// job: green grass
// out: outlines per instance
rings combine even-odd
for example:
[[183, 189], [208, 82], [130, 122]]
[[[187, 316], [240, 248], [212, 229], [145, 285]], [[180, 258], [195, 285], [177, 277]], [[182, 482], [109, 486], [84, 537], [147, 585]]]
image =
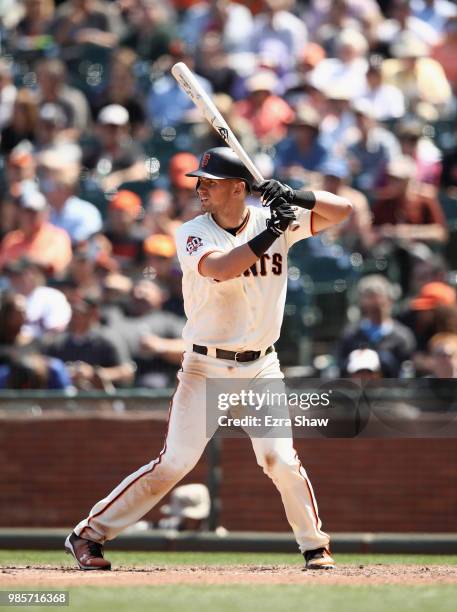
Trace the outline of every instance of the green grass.
[[[242, 564], [272, 565], [276, 564], [303, 565], [303, 557], [298, 553], [235, 553], [213, 552], [134, 552], [112, 551], [107, 546], [106, 555], [115, 566], [156, 565], [164, 566], [171, 565], [219, 565]], [[422, 564], [426, 565], [437, 564], [457, 565], [457, 555], [414, 555], [410, 554], [398, 555], [376, 554], [336, 554], [337, 563], [346, 564], [366, 564], [381, 563]], [[0, 565], [15, 565], [46, 564], [68, 566], [74, 566], [73, 559], [62, 551], [52, 551], [0, 550]]]
[[[151, 610], [159, 612], [277, 612], [281, 611], [344, 612], [455, 612], [457, 596], [457, 585], [429, 585], [335, 586], [306, 584], [304, 579], [303, 585], [235, 585], [174, 585], [119, 587], [79, 587], [70, 589], [70, 610], [82, 610], [90, 612], [141, 612]], [[225, 565], [245, 563], [258, 564], [287, 564], [300, 566], [303, 562], [300, 554], [260, 553], [236, 553], [132, 552], [110, 551], [108, 555], [114, 566], [175, 565]], [[342, 554], [337, 556], [338, 563], [362, 565], [378, 563], [402, 563], [426, 565], [439, 564], [457, 565], [457, 556], [393, 555], [354, 555]], [[0, 550], [0, 565], [36, 565], [73, 566], [71, 558], [59, 551], [14, 551]], [[57, 608], [39, 607], [43, 611]]]
[[[455, 604], [457, 596], [457, 587], [447, 585], [443, 586], [419, 586], [413, 587], [391, 586], [343, 586], [326, 587], [299, 585], [266, 585], [196, 586], [184, 585], [179, 587], [167, 585], [154, 587], [116, 588], [85, 587], [70, 590], [70, 609], [88, 612], [141, 612], [147, 610], [173, 612], [248, 612], [261, 610], [263, 612], [307, 612], [368, 612], [455, 612]], [[40, 610], [56, 610], [56, 608], [40, 607]]]

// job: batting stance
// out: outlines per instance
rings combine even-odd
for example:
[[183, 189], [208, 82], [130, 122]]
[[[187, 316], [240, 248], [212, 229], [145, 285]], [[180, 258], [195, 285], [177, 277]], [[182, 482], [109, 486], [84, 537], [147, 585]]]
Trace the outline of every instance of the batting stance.
[[[66, 539], [65, 547], [75, 558], [81, 570], [109, 570], [112, 564], [103, 557], [103, 544], [137, 521], [153, 507], [196, 465], [207, 443], [205, 381], [209, 378], [258, 379], [283, 378], [274, 345], [279, 337], [286, 297], [287, 279], [287, 252], [293, 244], [344, 220], [350, 214], [351, 205], [347, 200], [327, 192], [296, 191], [274, 180], [266, 181], [260, 186], [263, 201], [271, 209], [247, 206], [245, 200], [251, 188], [250, 174], [235, 154], [228, 147], [217, 147], [204, 152], [198, 169], [187, 175], [198, 177], [197, 190], [203, 214], [180, 226], [176, 236], [178, 256], [183, 272], [183, 293], [187, 323], [183, 332], [186, 348], [178, 378], [179, 382], [171, 404], [167, 434], [163, 448], [157, 458], [127, 477], [104, 499], [95, 504], [87, 518], [80, 522]], [[311, 483], [294, 450], [292, 438], [251, 437], [257, 461], [279, 490], [288, 520], [308, 569], [325, 569], [333, 567], [334, 562], [329, 552], [329, 536], [323, 532]]]

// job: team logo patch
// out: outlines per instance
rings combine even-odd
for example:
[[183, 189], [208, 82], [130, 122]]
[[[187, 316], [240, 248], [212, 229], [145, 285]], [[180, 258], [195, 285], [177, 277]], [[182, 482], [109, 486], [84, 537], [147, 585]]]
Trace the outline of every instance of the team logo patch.
[[186, 243], [186, 249], [189, 255], [197, 251], [203, 244], [203, 242], [201, 238], [192, 236], [189, 236]]
[[206, 167], [210, 159], [210, 155], [209, 153], [205, 153], [202, 158], [201, 163], [201, 167], [204, 168]]

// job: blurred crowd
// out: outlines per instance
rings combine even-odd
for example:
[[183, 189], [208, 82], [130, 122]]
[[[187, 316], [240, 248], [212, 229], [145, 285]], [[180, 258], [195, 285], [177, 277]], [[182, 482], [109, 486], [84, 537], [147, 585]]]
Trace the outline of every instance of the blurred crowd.
[[160, 388], [172, 386], [184, 346], [180, 335], [185, 321], [174, 235], [179, 225], [200, 213], [193, 179], [185, 176], [205, 149], [222, 144], [172, 78], [169, 67], [181, 60], [192, 68], [264, 175], [293, 185], [332, 191], [350, 199], [355, 211], [346, 224], [296, 245], [290, 254], [289, 289], [283, 333], [278, 349], [284, 366], [302, 366], [314, 376], [457, 377], [457, 149], [457, 6], [452, 0], [212, 0], [197, 2], [190, 0], [3, 0], [0, 13], [0, 388], [109, 390], [130, 386]]

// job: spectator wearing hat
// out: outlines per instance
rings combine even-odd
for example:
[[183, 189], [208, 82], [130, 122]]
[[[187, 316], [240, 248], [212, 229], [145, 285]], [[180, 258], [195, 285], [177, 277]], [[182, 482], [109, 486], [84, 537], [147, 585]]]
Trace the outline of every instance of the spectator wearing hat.
[[411, 244], [418, 241], [432, 244], [446, 244], [448, 237], [448, 231], [445, 217], [434, 188], [423, 184], [414, 184], [412, 180], [416, 171], [416, 166], [413, 159], [406, 157], [400, 157], [389, 162], [386, 171], [387, 184], [377, 194], [372, 210], [373, 214], [373, 223], [377, 240], [390, 240], [396, 242], [401, 241], [402, 244]]
[[44, 152], [40, 157], [38, 171], [41, 189], [45, 195], [50, 206], [50, 220], [52, 224], [65, 230], [70, 237], [73, 244], [84, 242], [102, 229], [102, 221], [100, 213], [94, 205], [76, 196], [79, 184], [80, 166], [76, 163], [70, 164], [60, 156], [58, 150]]
[[123, 385], [132, 383], [134, 373], [134, 369], [126, 354], [122, 354], [118, 344], [111, 338], [108, 331], [101, 328], [99, 324], [100, 318], [99, 305], [98, 301], [87, 296], [83, 298], [79, 297], [71, 303], [71, 317], [68, 327], [68, 331], [57, 336], [51, 341], [44, 345], [44, 352], [48, 355], [58, 358], [65, 362], [70, 372], [73, 384], [80, 389], [91, 389], [96, 388], [108, 390], [114, 385]]
[[385, 81], [398, 87], [403, 93], [411, 110], [424, 113], [423, 103], [429, 106], [436, 113], [442, 113], [448, 110], [452, 95], [451, 88], [441, 65], [434, 59], [427, 56], [429, 51], [426, 44], [409, 33], [404, 33], [397, 37], [395, 43], [392, 47], [393, 58], [384, 60], [382, 65], [383, 77]]
[[382, 377], [381, 361], [377, 352], [371, 349], [365, 348], [356, 349], [349, 354], [344, 370], [350, 378], [357, 380], [364, 381], [376, 380]]
[[279, 81], [273, 72], [265, 70], [257, 73], [246, 81], [246, 88], [248, 92], [248, 98], [239, 101], [236, 105], [236, 113], [251, 123], [256, 137], [264, 144], [272, 144], [277, 142], [285, 136], [287, 131], [287, 125], [293, 120], [294, 114], [289, 105], [281, 98], [274, 93]]
[[430, 139], [424, 135], [424, 125], [420, 120], [412, 118], [413, 119], [405, 119], [398, 124], [395, 131], [401, 146], [401, 150], [403, 155], [414, 159], [416, 166], [416, 171], [413, 177], [415, 182], [439, 186], [442, 171], [441, 158], [441, 152]]
[[69, 304], [64, 294], [57, 289], [46, 286], [46, 271], [40, 263], [27, 257], [23, 257], [16, 261], [10, 261], [4, 265], [3, 271], [9, 279], [11, 287], [15, 292], [24, 296], [26, 300], [25, 310], [27, 319], [21, 329], [21, 333], [27, 338], [37, 339], [63, 331], [69, 323], [71, 313]]
[[366, 196], [361, 192], [349, 186], [350, 176], [349, 166], [346, 161], [336, 158], [330, 158], [319, 169], [322, 179], [319, 189], [325, 190], [345, 198], [353, 204], [352, 214], [347, 220], [331, 229], [328, 234], [341, 243], [347, 252], [351, 253], [355, 251], [368, 255], [374, 243], [374, 237], [372, 231], [371, 211]]
[[106, 227], [104, 233], [112, 245], [112, 257], [116, 260], [120, 267], [125, 272], [131, 272], [143, 264], [145, 259], [144, 254], [143, 245], [146, 235], [146, 230], [141, 226], [137, 222], [142, 211], [142, 203], [140, 197], [132, 191], [122, 189], [113, 196], [110, 202], [108, 209], [108, 215]]
[[81, 297], [90, 296], [98, 298], [102, 296], [102, 286], [105, 278], [110, 274], [116, 273], [119, 267], [115, 259], [95, 240], [91, 240], [75, 248], [72, 261], [65, 281], [71, 284], [72, 290], [77, 292]]
[[38, 106], [36, 98], [32, 91], [24, 88], [17, 91], [12, 109], [10, 120], [5, 123], [1, 131], [0, 148], [0, 153], [7, 154], [11, 152], [17, 145], [23, 141], [33, 141], [36, 128], [38, 115]]
[[72, 148], [74, 151], [73, 156], [76, 160], [80, 158], [80, 148], [76, 143], [77, 135], [77, 131], [67, 127], [67, 120], [65, 114], [59, 105], [51, 103], [46, 103], [40, 107], [36, 129], [34, 147], [36, 153], [40, 153], [50, 149], [59, 147], [61, 153], [64, 147]]
[[453, 317], [452, 313], [456, 311], [456, 293], [454, 289], [445, 282], [437, 281], [433, 281], [423, 285], [415, 297], [411, 300], [407, 309], [399, 315], [400, 320], [411, 329], [415, 336], [417, 345], [417, 352], [425, 354], [429, 340], [435, 333], [447, 331], [448, 332], [454, 331], [453, 326], [457, 317]]
[[367, 100], [358, 99], [354, 102], [352, 106], [357, 128], [355, 137], [352, 142], [348, 141], [347, 154], [352, 173], [354, 177], [353, 185], [370, 196], [381, 183], [384, 176], [385, 169], [389, 162], [400, 156], [400, 149], [399, 144], [394, 135], [379, 125], [375, 117], [373, 105]]
[[[321, 116], [320, 129], [320, 141], [328, 150], [331, 157], [345, 157], [346, 153], [346, 145], [349, 137], [353, 137], [355, 121], [351, 106], [351, 99], [352, 95], [351, 88], [349, 83], [341, 83], [333, 84], [329, 83], [321, 92], [325, 102], [324, 106], [320, 108], [316, 107]], [[312, 82], [312, 75], [309, 77]]]
[[17, 206], [18, 210], [18, 229], [8, 232], [1, 243], [0, 250], [0, 268], [7, 262], [15, 261], [24, 256], [32, 258], [44, 266], [54, 274], [59, 275], [65, 271], [71, 260], [72, 255], [70, 237], [66, 231], [48, 222], [49, 216], [49, 209], [45, 196], [32, 187], [25, 190], [19, 198]]
[[297, 109], [295, 118], [290, 124], [288, 138], [277, 144], [275, 162], [276, 172], [285, 177], [305, 179], [310, 171], [317, 171], [324, 163], [328, 156], [328, 151], [319, 138], [320, 130], [319, 126], [320, 120], [318, 113], [311, 106], [302, 106]]
[[124, 107], [118, 104], [110, 104], [102, 109], [97, 118], [96, 135], [98, 140], [92, 148], [85, 148], [82, 165], [94, 171], [94, 175], [106, 191], [114, 190], [123, 183], [129, 181], [145, 180], [149, 177], [144, 159], [144, 153], [140, 145], [132, 140], [129, 123], [129, 113]]
[[163, 234], [154, 234], [145, 240], [143, 245], [145, 256], [146, 267], [149, 274], [163, 283], [167, 283], [170, 278], [172, 268], [176, 254], [176, 249], [174, 239], [167, 235]]
[[308, 34], [305, 22], [293, 13], [296, 4], [295, 0], [263, 0], [263, 11], [255, 16], [253, 30], [251, 37], [251, 49], [254, 54], [274, 58], [283, 73], [294, 69], [297, 61], [308, 39]]
[[[196, 186], [197, 182], [195, 178], [186, 176], [187, 173], [192, 171], [198, 164], [198, 159], [191, 153], [185, 152], [181, 152], [174, 155], [170, 160], [168, 168], [169, 188], [171, 194], [174, 211], [173, 216], [178, 222], [183, 222], [196, 216], [196, 204], [198, 201], [196, 194]], [[173, 226], [174, 230], [177, 226]]]
[[397, 87], [384, 81], [384, 77], [382, 71], [382, 59], [377, 55], [370, 63], [366, 75], [366, 84], [360, 96], [360, 100], [365, 100], [372, 105], [374, 117], [379, 121], [383, 121], [401, 118], [405, 113], [405, 100], [402, 91]]
[[392, 308], [394, 300], [394, 289], [390, 282], [383, 275], [368, 275], [360, 280], [357, 286], [357, 304], [360, 310], [361, 320], [355, 323], [351, 323], [344, 331], [338, 349], [340, 367], [343, 372], [348, 361], [349, 355], [356, 349], [367, 348], [376, 351], [379, 357], [383, 374], [388, 377], [399, 377], [403, 361], [410, 359], [415, 348], [415, 342], [414, 337], [410, 330], [392, 316]]

